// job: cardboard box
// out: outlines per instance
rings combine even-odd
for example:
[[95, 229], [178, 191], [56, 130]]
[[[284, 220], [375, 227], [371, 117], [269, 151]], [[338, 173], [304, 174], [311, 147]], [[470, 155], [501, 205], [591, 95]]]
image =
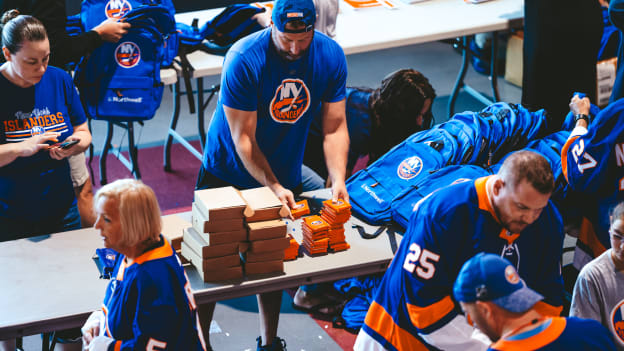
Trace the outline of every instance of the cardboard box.
[[241, 195], [246, 202], [251, 211], [247, 211], [245, 214], [247, 222], [252, 222], [269, 220], [274, 219], [279, 219], [283, 217], [288, 217], [290, 213], [289, 209], [283, 205], [277, 196], [267, 187], [262, 187], [240, 191]]
[[171, 246], [178, 252], [181, 248], [181, 244], [183, 236], [183, 232], [184, 228], [190, 227], [191, 223], [187, 221], [176, 215], [171, 215], [162, 217], [162, 232], [163, 236], [167, 238], [171, 244]]
[[248, 231], [248, 240], [253, 241], [260, 240], [264, 240], [283, 237], [287, 234], [287, 227], [286, 222], [281, 219], [277, 220], [262, 221], [247, 223]]
[[507, 42], [505, 72], [504, 77], [506, 81], [519, 87], [522, 87], [523, 63], [523, 32], [520, 31], [510, 36]]
[[273, 251], [279, 250], [283, 250], [290, 246], [290, 238], [286, 237], [281, 238], [265, 240], [253, 241], [249, 242], [249, 247], [248, 252], [256, 252], [254, 253]]
[[247, 230], [245, 229], [235, 231], [227, 232], [203, 233], [199, 233], [206, 241], [210, 245], [217, 245], [236, 242], [239, 243], [247, 240]]
[[216, 245], [209, 245], [207, 241], [192, 227], [184, 229], [183, 243], [190, 247], [194, 251], [203, 258], [216, 257], [220, 257], [229, 255], [238, 254], [239, 250], [239, 243], [231, 243]]
[[277, 251], [258, 252], [247, 252], [245, 255], [245, 262], [247, 263], [267, 261], [284, 260], [285, 254], [285, 250], [275, 250]]
[[226, 219], [212, 220], [210, 222], [195, 202], [192, 207], [192, 224], [196, 231], [201, 233], [220, 232], [236, 231], [240, 230], [245, 229], [243, 217], [230, 219]]
[[600, 107], [604, 107], [608, 104], [613, 88], [615, 81], [617, 70], [617, 57], [612, 58], [600, 61], [597, 64], [597, 101], [596, 105]]
[[218, 270], [204, 271], [199, 267], [192, 265], [197, 269], [198, 273], [203, 277], [204, 282], [214, 282], [228, 280], [242, 279], [243, 275], [243, 266], [227, 267]]
[[240, 258], [238, 254], [230, 255], [219, 257], [205, 259], [201, 257], [195, 252], [187, 245], [183, 241], [181, 251], [182, 257], [183, 257], [197, 267], [201, 267], [202, 272], [217, 270], [227, 267], [231, 267], [240, 266], [241, 264]]
[[246, 203], [235, 188], [230, 186], [226, 187], [200, 190], [194, 191], [194, 202], [203, 214], [207, 221], [240, 218], [244, 217], [244, 212], [247, 207]]
[[247, 275], [268, 273], [279, 272], [284, 272], [284, 264], [283, 260], [274, 260], [276, 261], [255, 262], [251, 263], [247, 263], [244, 265], [245, 269], [245, 274]]

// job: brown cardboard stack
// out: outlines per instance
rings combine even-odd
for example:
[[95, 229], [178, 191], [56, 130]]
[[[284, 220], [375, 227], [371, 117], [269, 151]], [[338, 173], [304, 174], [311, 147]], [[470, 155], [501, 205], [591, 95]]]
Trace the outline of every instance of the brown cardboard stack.
[[327, 250], [329, 242], [328, 232], [330, 227], [321, 217], [317, 215], [307, 217], [303, 218], [302, 227], [303, 238], [302, 245], [311, 256], [327, 254]]
[[191, 227], [191, 223], [183, 219], [177, 215], [169, 215], [163, 217], [162, 223], [162, 227], [161, 231], [164, 237], [168, 239], [172, 247], [180, 258], [183, 264], [189, 263], [181, 254], [181, 246], [183, 238], [183, 228]]
[[243, 273], [239, 255], [239, 244], [247, 239], [247, 231], [244, 224], [245, 211], [248, 211], [246, 204], [237, 190], [232, 187], [224, 187], [194, 191], [195, 200], [192, 206], [192, 227], [185, 228], [181, 247], [182, 255], [193, 264], [203, 277], [205, 281], [215, 281], [242, 278]]
[[290, 245], [290, 240], [287, 236], [287, 225], [281, 218], [287, 215], [288, 211], [274, 193], [267, 187], [242, 190], [241, 195], [250, 210], [245, 214], [248, 228], [248, 243], [240, 250], [244, 257], [245, 274], [249, 275], [253, 274], [283, 272], [284, 268], [283, 264], [285, 251]]
[[321, 210], [321, 218], [327, 222], [330, 227], [328, 231], [329, 247], [333, 252], [342, 251], [351, 247], [346, 241], [344, 233], [344, 225], [349, 219], [351, 215], [351, 208], [350, 204], [343, 200], [338, 200], [335, 204], [331, 199], [329, 200], [323, 201], [323, 206]]

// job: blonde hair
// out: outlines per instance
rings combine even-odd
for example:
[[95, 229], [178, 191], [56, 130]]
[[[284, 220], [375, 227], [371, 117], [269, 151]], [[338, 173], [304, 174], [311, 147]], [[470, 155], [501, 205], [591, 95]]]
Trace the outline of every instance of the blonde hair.
[[132, 179], [120, 179], [106, 185], [99, 189], [94, 197], [94, 204], [97, 204], [100, 198], [115, 199], [118, 207], [121, 225], [121, 244], [128, 246], [135, 246], [142, 242], [159, 240], [162, 227], [161, 213], [155, 193], [150, 187], [138, 180]]

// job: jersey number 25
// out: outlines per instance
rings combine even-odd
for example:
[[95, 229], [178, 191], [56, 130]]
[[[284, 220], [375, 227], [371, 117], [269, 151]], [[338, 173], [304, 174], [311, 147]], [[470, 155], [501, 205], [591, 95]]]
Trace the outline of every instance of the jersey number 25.
[[403, 267], [404, 269], [413, 274], [415, 270], [418, 276], [424, 279], [429, 279], [434, 276], [435, 270], [434, 263], [439, 260], [440, 256], [426, 249], [422, 249], [417, 243], [412, 243], [409, 248], [409, 252], [406, 257]]

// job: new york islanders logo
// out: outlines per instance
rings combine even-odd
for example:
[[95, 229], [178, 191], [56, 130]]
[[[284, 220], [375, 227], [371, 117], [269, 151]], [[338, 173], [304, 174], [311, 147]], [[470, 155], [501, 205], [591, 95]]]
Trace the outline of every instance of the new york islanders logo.
[[624, 344], [624, 300], [621, 300], [612, 311], [610, 321], [611, 319], [613, 333], [615, 334], [616, 338], [615, 338], [621, 345]]
[[126, 13], [132, 10], [132, 6], [130, 4], [127, 0], [109, 0], [105, 7], [105, 13], [107, 18], [116, 18], [116, 19], [124, 17]]
[[423, 163], [421, 159], [417, 156], [412, 156], [402, 161], [399, 165], [397, 169], [397, 175], [402, 179], [408, 180], [418, 175], [421, 171], [423, 167]]
[[127, 68], [131, 68], [135, 66], [139, 63], [141, 55], [140, 48], [135, 43], [131, 42], [124, 42], [119, 44], [115, 51], [115, 59], [117, 63], [120, 67]]
[[312, 225], [321, 225], [323, 222], [319, 220], [317, 220], [310, 223]]
[[310, 93], [307, 87], [303, 81], [299, 79], [292, 79], [288, 78], [283, 80], [281, 84], [277, 88], [269, 107], [271, 116], [273, 120], [279, 123], [286, 123], [293, 124], [308, 110], [310, 103]]
[[43, 134], [45, 131], [43, 127], [39, 126], [33, 126], [30, 131], [32, 137], [33, 136]]
[[520, 278], [516, 270], [513, 266], [510, 265], [506, 267], [504, 272], [506, 280], [510, 283], [515, 285], [516, 284], [520, 282]]

